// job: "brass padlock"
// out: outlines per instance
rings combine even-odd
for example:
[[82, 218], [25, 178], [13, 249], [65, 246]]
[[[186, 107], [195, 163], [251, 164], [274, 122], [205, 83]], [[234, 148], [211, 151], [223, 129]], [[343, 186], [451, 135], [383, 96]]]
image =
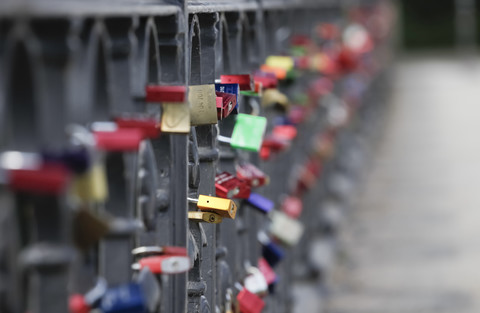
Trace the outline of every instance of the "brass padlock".
[[198, 222], [206, 222], [216, 224], [220, 223], [222, 221], [222, 217], [219, 215], [215, 213], [211, 212], [202, 212], [190, 211], [189, 210], [188, 215], [189, 220], [192, 220]]
[[217, 113], [216, 98], [215, 85], [213, 84], [211, 85], [203, 85], [189, 86], [189, 91], [188, 98], [190, 105], [190, 122], [192, 126], [216, 124], [218, 122]]
[[161, 125], [161, 131], [169, 133], [190, 133], [190, 111], [188, 103], [170, 103], [164, 102], [162, 105], [163, 110], [162, 114]]
[[108, 187], [106, 175], [106, 171], [104, 165], [99, 162], [97, 162], [86, 172], [75, 177], [74, 178], [72, 184], [72, 192], [78, 199], [84, 203], [89, 203], [93, 202], [98, 203], [105, 202], [108, 197]]
[[236, 215], [237, 207], [234, 201], [227, 199], [216, 197], [201, 195], [197, 199], [188, 198], [189, 202], [196, 203], [199, 209], [204, 212], [212, 212], [217, 214], [223, 217], [228, 218], [234, 219]]
[[281, 108], [285, 110], [287, 109], [289, 104], [289, 100], [287, 96], [276, 89], [268, 89], [263, 92], [262, 101], [262, 106], [264, 107], [268, 107], [278, 105], [280, 109]]

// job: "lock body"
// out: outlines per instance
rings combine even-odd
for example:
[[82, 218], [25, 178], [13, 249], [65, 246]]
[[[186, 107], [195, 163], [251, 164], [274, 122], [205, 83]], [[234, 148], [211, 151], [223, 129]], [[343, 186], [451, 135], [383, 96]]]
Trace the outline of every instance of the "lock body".
[[215, 90], [215, 85], [203, 85], [189, 86], [189, 92], [188, 97], [190, 104], [190, 122], [192, 126], [207, 125], [216, 124], [218, 120], [217, 115], [216, 97]]
[[200, 210], [204, 212], [211, 212], [219, 215], [223, 217], [228, 218], [234, 219], [237, 211], [237, 207], [234, 201], [227, 199], [216, 197], [201, 195], [200, 194], [197, 205]]
[[188, 214], [188, 218], [193, 221], [200, 222], [204, 222], [216, 224], [220, 223], [222, 221], [222, 217], [218, 214], [211, 212], [201, 212], [189, 211]]

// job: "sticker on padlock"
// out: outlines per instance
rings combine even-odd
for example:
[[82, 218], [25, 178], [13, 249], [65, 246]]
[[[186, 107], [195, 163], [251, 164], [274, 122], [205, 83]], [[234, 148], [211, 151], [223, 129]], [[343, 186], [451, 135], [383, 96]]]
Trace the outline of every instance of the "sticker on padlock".
[[267, 120], [265, 117], [248, 115], [249, 114], [238, 114], [236, 122], [233, 131], [230, 143], [233, 148], [241, 149], [246, 150], [258, 152], [262, 144], [262, 140], [266, 129], [267, 124]]
[[213, 84], [211, 85], [201, 85], [189, 86], [189, 91], [188, 98], [190, 105], [190, 122], [192, 126], [207, 125], [216, 124], [218, 120], [217, 115], [216, 96], [215, 89], [215, 85]]
[[182, 103], [178, 103], [164, 102], [162, 105], [163, 113], [162, 111], [161, 126], [161, 132], [171, 133], [188, 134], [190, 131], [191, 124], [190, 119], [190, 109], [188, 103], [184, 102]]
[[303, 204], [301, 199], [297, 197], [293, 196], [287, 196], [283, 201], [281, 207], [282, 211], [290, 217], [295, 219], [299, 218], [302, 212], [303, 208]]
[[231, 110], [231, 114], [238, 114], [239, 108], [239, 99], [240, 89], [238, 84], [230, 84], [216, 83], [215, 86], [215, 91], [229, 94], [233, 94], [235, 97], [236, 104], [232, 111]]
[[263, 232], [258, 232], [258, 240], [262, 246], [262, 256], [268, 263], [271, 267], [275, 267], [285, 256], [285, 253], [283, 249], [269, 238], [268, 235]]
[[289, 104], [289, 100], [287, 96], [279, 91], [278, 89], [268, 89], [263, 92], [262, 99], [261, 103], [263, 107], [273, 107], [277, 109], [285, 110], [288, 108]]
[[152, 255], [162, 255], [183, 256], [187, 256], [188, 254], [187, 250], [185, 247], [173, 246], [141, 246], [143, 247], [138, 247], [132, 250], [132, 255], [136, 256], [137, 257], [142, 257]]
[[119, 117], [115, 119], [115, 123], [117, 124], [119, 129], [137, 129], [141, 131], [144, 139], [149, 138], [154, 139], [152, 138], [157, 138], [160, 134], [160, 127], [159, 122], [152, 118], [145, 118], [123, 117]]
[[216, 195], [223, 198], [237, 198], [244, 199], [249, 197], [251, 190], [250, 185], [246, 182], [242, 180], [227, 172], [222, 172], [224, 173], [217, 174], [215, 178]]
[[260, 187], [269, 184], [270, 180], [269, 176], [252, 164], [248, 163], [245, 163], [236, 165], [236, 170], [237, 176], [241, 179], [246, 181], [253, 187]]
[[133, 264], [132, 267], [133, 270], [141, 270], [147, 268], [154, 274], [177, 274], [187, 272], [191, 268], [190, 259], [188, 256], [164, 255], [159, 255], [155, 256], [150, 256], [139, 259], [138, 262]]
[[100, 308], [103, 313], [123, 313], [127, 312], [132, 313], [143, 313], [148, 312], [147, 304], [145, 296], [141, 286], [137, 283], [131, 283], [122, 285], [108, 289], [102, 299], [100, 304]]
[[271, 234], [285, 244], [290, 246], [294, 246], [298, 243], [302, 236], [304, 231], [304, 227], [302, 223], [297, 220], [291, 218], [282, 212], [276, 211], [272, 211], [271, 216], [272, 221], [270, 226], [270, 230]]
[[220, 120], [229, 116], [232, 112], [236, 106], [237, 97], [233, 94], [226, 93], [220, 92], [216, 92], [217, 99], [220, 98], [217, 103], [217, 116], [218, 120]]
[[237, 296], [237, 300], [239, 304], [240, 310], [241, 313], [261, 313], [265, 305], [265, 303], [260, 297], [244, 288], [239, 292]]
[[268, 284], [264, 276], [260, 270], [255, 267], [251, 267], [247, 270], [248, 274], [244, 280], [244, 287], [249, 291], [255, 294], [260, 295], [264, 295], [268, 290]]
[[199, 195], [198, 199], [188, 198], [189, 203], [196, 203], [197, 207], [203, 212], [209, 212], [217, 214], [224, 218], [229, 218], [234, 219], [236, 215], [237, 209], [235, 202], [229, 199], [222, 198], [203, 195]]
[[274, 202], [269, 199], [264, 197], [259, 194], [255, 193], [251, 193], [249, 198], [246, 201], [249, 205], [263, 213], [266, 214], [270, 212], [274, 209]]
[[266, 281], [269, 286], [276, 283], [278, 278], [275, 272], [268, 262], [263, 257], [258, 260], [258, 268], [263, 275]]
[[220, 80], [222, 84], [238, 84], [240, 90], [253, 90], [253, 83], [251, 75], [247, 74], [244, 74], [240, 75], [221, 75]]
[[178, 102], [182, 103], [186, 102], [186, 86], [168, 86], [152, 85], [148, 85], [145, 90], [146, 92], [146, 102], [162, 103], [169, 102], [169, 103], [174, 102]]
[[270, 67], [275, 68], [280, 68], [286, 71], [291, 71], [294, 67], [295, 63], [293, 58], [289, 56], [268, 56], [266, 60], [265, 64]]
[[203, 212], [189, 211], [188, 214], [188, 218], [193, 221], [200, 222], [204, 222], [216, 224], [220, 223], [222, 221], [222, 217], [218, 214], [210, 212]]

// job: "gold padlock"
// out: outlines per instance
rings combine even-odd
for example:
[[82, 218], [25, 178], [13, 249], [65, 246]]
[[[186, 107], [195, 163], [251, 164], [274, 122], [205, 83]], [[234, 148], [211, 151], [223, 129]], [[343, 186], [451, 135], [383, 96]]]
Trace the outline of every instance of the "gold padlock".
[[192, 126], [217, 124], [218, 120], [217, 113], [216, 100], [215, 85], [201, 85], [189, 86], [189, 91], [188, 98], [190, 105], [190, 115], [191, 117], [190, 122]]
[[188, 103], [172, 103], [164, 102], [162, 105], [163, 110], [162, 114], [161, 125], [161, 131], [168, 133], [181, 133], [185, 134], [190, 132], [190, 111]]
[[191, 220], [199, 222], [206, 222], [216, 224], [220, 223], [222, 221], [222, 217], [219, 215], [215, 213], [211, 212], [202, 212], [190, 211], [189, 210], [188, 215], [189, 220]]
[[228, 218], [234, 219], [236, 215], [237, 209], [235, 202], [230, 199], [201, 195], [200, 195], [198, 199], [197, 206], [201, 211], [208, 212], [213, 212], [223, 217]]
[[268, 89], [263, 92], [262, 101], [262, 105], [263, 107], [267, 107], [279, 104], [282, 108], [286, 109], [287, 108], [289, 104], [289, 100], [287, 96], [276, 89]]
[[95, 203], [105, 202], [108, 197], [108, 187], [105, 168], [101, 163], [95, 163], [87, 172], [77, 176], [73, 179], [72, 188], [72, 192], [81, 202], [86, 203], [97, 202]]

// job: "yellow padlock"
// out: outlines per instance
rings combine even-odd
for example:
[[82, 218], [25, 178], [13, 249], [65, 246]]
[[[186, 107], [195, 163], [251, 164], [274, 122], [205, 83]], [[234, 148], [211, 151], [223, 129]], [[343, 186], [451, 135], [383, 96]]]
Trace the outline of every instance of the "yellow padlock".
[[268, 66], [275, 68], [280, 68], [288, 72], [294, 68], [295, 63], [292, 57], [286, 56], [268, 56], [265, 63]]
[[279, 104], [282, 108], [286, 109], [287, 108], [289, 104], [289, 100], [287, 96], [276, 89], [268, 89], [263, 92], [262, 101], [262, 105], [263, 107], [267, 107]]
[[223, 218], [219, 215], [215, 213], [211, 212], [202, 212], [190, 211], [189, 210], [188, 215], [189, 220], [191, 220], [199, 222], [205, 222], [217, 224], [221, 222]]
[[230, 199], [201, 195], [200, 194], [197, 205], [200, 210], [206, 212], [212, 212], [217, 214], [223, 217], [228, 218], [234, 219], [236, 215], [237, 209], [235, 202]]
[[78, 199], [84, 203], [89, 203], [94, 202], [98, 203], [107, 201], [108, 195], [108, 188], [105, 168], [101, 163], [96, 163], [85, 173], [75, 177], [72, 184], [72, 192]]

